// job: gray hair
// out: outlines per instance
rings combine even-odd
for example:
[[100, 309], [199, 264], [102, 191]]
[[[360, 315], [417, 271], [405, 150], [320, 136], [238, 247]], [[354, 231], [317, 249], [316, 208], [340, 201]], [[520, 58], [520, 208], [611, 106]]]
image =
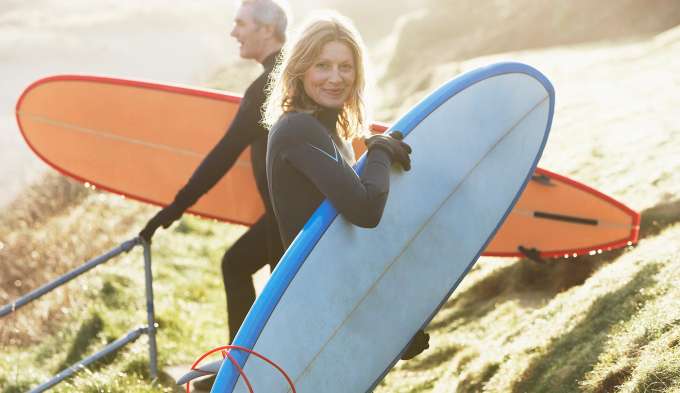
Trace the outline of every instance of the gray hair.
[[254, 21], [260, 25], [269, 25], [273, 27], [276, 38], [281, 42], [285, 42], [286, 38], [286, 30], [289, 20], [290, 13], [288, 10], [287, 4], [281, 0], [241, 0], [241, 5], [250, 4], [253, 8], [253, 15]]

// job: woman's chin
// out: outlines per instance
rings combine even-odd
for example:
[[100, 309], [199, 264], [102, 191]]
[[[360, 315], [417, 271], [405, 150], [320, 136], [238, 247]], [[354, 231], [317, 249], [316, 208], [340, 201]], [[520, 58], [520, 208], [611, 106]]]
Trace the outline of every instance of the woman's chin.
[[344, 105], [344, 100], [330, 99], [323, 99], [317, 103], [326, 108], [333, 109], [342, 109]]

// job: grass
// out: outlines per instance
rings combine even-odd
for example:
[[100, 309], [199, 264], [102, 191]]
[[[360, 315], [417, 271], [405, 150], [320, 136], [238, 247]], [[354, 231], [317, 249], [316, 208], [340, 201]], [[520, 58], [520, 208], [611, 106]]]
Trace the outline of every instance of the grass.
[[[0, 392], [24, 391], [96, 351], [146, 321], [144, 294], [143, 261], [141, 250], [135, 249], [74, 280], [4, 319], [0, 325]], [[243, 231], [242, 227], [216, 224], [186, 215], [178, 224], [165, 231], [160, 231], [154, 240], [153, 268], [156, 313], [159, 330], [160, 365], [191, 363], [200, 353], [225, 342], [227, 337], [224, 297], [219, 270], [220, 257], [225, 248]], [[3, 238], [3, 257], [0, 261], [4, 271], [14, 271], [17, 277], [22, 277], [22, 287], [3, 286], [7, 297], [32, 289], [90, 258], [115, 246], [114, 236], [121, 241], [133, 237], [155, 209], [87, 189], [75, 202], [56, 201], [66, 207], [40, 223], [25, 226], [32, 229], [20, 235], [10, 230], [18, 224], [11, 218], [5, 218], [3, 225], [12, 236]], [[149, 380], [147, 338], [143, 335], [135, 343], [97, 363], [56, 387], [57, 392], [77, 391], [146, 392], [173, 391], [173, 385], [168, 377], [161, 378], [161, 384], [152, 387]], [[40, 243], [40, 257], [32, 259], [30, 249]], [[48, 177], [40, 188], [47, 190], [54, 184], [54, 177]], [[64, 233], [73, 237], [73, 242], [63, 240]], [[33, 264], [28, 267], [22, 264], [26, 257]], [[48, 263], [58, 265], [53, 268], [41, 269]], [[53, 259], [43, 261], [44, 256], [54, 254]], [[105, 239], [98, 234], [107, 232]]]

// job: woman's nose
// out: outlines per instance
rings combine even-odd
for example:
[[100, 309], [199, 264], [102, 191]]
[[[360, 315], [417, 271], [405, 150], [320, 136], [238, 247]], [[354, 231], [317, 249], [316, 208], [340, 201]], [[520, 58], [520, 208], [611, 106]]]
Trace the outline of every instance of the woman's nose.
[[339, 70], [337, 67], [333, 67], [330, 73], [328, 80], [331, 82], [341, 82], [342, 80], [342, 78]]

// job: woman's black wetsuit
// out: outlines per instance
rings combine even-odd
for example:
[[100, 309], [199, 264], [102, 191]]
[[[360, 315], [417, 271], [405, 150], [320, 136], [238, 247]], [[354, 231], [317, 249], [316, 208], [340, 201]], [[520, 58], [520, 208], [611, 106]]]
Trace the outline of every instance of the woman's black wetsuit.
[[315, 115], [304, 113], [286, 113], [272, 128], [270, 132], [267, 156], [267, 178], [274, 211], [277, 219], [283, 243], [287, 247], [323, 200], [327, 197], [339, 213], [355, 225], [366, 227], [375, 227], [381, 218], [389, 189], [389, 171], [391, 164], [390, 154], [381, 149], [374, 149], [369, 151], [363, 173], [360, 178], [340, 153], [342, 146], [338, 146], [336, 128], [338, 111], [330, 110], [323, 110]]
[[[325, 198], [329, 199], [338, 212], [355, 225], [366, 227], [376, 227], [381, 219], [389, 190], [389, 177], [392, 157], [382, 148], [369, 149], [364, 169], [360, 178], [341, 155], [342, 146], [338, 146], [339, 140], [336, 129], [338, 111], [325, 109], [314, 115], [303, 113], [289, 113], [282, 116], [270, 132], [267, 154], [267, 178], [273, 206], [284, 245], [288, 247], [307, 221]], [[414, 357], [429, 347], [429, 335], [419, 329], [400, 358], [406, 360]]]

